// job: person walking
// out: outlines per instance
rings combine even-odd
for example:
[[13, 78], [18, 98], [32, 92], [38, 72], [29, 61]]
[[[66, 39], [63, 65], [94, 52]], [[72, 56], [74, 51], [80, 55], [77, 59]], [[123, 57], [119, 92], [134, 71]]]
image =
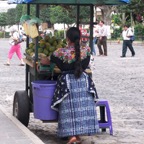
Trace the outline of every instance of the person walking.
[[98, 40], [99, 34], [98, 32], [99, 26], [98, 24], [94, 26], [93, 29], [93, 44], [92, 55], [96, 55], [96, 45]]
[[133, 47], [132, 44], [130, 37], [133, 36], [133, 31], [132, 33], [131, 27], [130, 29], [128, 25], [124, 25], [124, 28], [122, 34], [123, 42], [122, 51], [122, 55], [120, 56], [121, 58], [126, 57], [127, 47], [128, 47], [131, 52], [131, 56], [134, 57], [135, 56], [135, 52]]
[[23, 27], [20, 27], [19, 32], [19, 38], [21, 42], [23, 39], [26, 39], [26, 35], [22, 28]]
[[84, 135], [94, 135], [99, 132], [99, 126], [97, 118], [96, 106], [95, 104], [96, 100], [98, 97], [96, 89], [93, 81], [89, 75], [84, 71], [88, 67], [90, 60], [91, 51], [90, 47], [86, 46], [85, 48], [80, 46], [80, 42], [81, 36], [80, 31], [79, 29], [75, 27], [70, 27], [72, 28], [69, 28], [66, 34], [68, 44], [68, 48], [60, 48], [55, 51], [54, 52], [50, 57], [50, 61], [56, 64], [58, 68], [62, 71], [61, 75], [58, 77], [56, 89], [54, 95], [52, 102], [51, 108], [59, 112], [58, 123], [58, 133], [57, 131], [58, 136], [62, 138], [66, 137], [70, 138], [67, 144], [73, 144], [73, 143], [77, 144], [81, 141], [79, 136]]
[[11, 27], [10, 31], [11, 33], [10, 42], [9, 42], [11, 46], [9, 52], [8, 51], [8, 56], [7, 63], [4, 65], [9, 66], [10, 66], [10, 61], [12, 58], [14, 53], [16, 53], [21, 63], [20, 62], [20, 66], [24, 66], [24, 64], [22, 56], [20, 43], [21, 42], [24, 40], [22, 38], [20, 42], [20, 38], [20, 36], [18, 31], [16, 27]]
[[99, 25], [98, 24], [94, 26], [93, 29], [93, 45], [92, 50], [91, 61], [94, 61], [94, 57], [92, 57], [96, 55], [96, 47], [99, 35], [98, 31]]
[[[99, 56], [107, 56], [107, 28], [105, 24], [104, 25], [104, 21], [100, 21], [99, 23], [99, 27], [98, 32], [99, 36], [97, 44], [99, 52]], [[103, 45], [103, 49], [102, 51], [102, 47]]]

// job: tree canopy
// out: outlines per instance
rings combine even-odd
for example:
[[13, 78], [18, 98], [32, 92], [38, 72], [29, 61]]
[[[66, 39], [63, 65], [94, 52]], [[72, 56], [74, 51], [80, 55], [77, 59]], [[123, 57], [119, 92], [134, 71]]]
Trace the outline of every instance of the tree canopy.
[[0, 13], [0, 26], [6, 26], [7, 24], [7, 13], [3, 12], [4, 13]]
[[[49, 10], [50, 14], [50, 20], [53, 24], [56, 23], [64, 23], [68, 25], [72, 24], [76, 22], [77, 15], [76, 6], [52, 6], [49, 8], [50, 12]], [[85, 6], [81, 6], [80, 9], [80, 23], [84, 23], [89, 21], [89, 15], [90, 11], [89, 7]]]
[[[119, 25], [120, 23], [122, 24], [126, 22], [126, 21], [130, 23], [131, 23], [133, 20], [134, 24], [143, 22], [144, 10], [144, 5], [143, 0], [131, 0], [131, 3], [126, 5], [119, 6], [115, 6], [109, 5], [98, 6], [101, 10], [103, 15], [101, 18], [109, 24], [110, 24], [112, 19], [118, 23]], [[58, 23], [64, 23], [68, 25], [72, 24], [76, 22], [76, 14], [77, 16], [76, 10], [76, 6], [66, 5], [48, 5], [46, 6], [41, 8], [40, 11], [40, 19], [44, 22], [49, 22], [53, 24]], [[1, 26], [6, 25], [12, 25], [18, 23], [21, 17], [21, 16], [26, 14], [26, 6], [25, 4], [21, 5], [18, 4], [14, 10], [13, 8], [8, 10], [7, 13], [0, 13], [0, 24]], [[80, 23], [88, 23], [89, 21], [89, 17], [90, 11], [89, 7], [85, 6], [81, 6], [80, 9]], [[30, 14], [33, 18], [35, 16], [36, 8], [36, 6], [35, 5], [31, 5], [31, 9]], [[111, 17], [111, 12], [114, 11], [117, 16], [113, 17]]]
[[118, 7], [118, 12], [121, 13], [125, 13], [127, 18], [126, 17], [126, 21], [134, 21], [135, 24], [140, 23], [144, 22], [143, 21], [144, 11], [144, 1], [142, 0], [131, 0], [131, 3], [127, 5], [125, 5]]

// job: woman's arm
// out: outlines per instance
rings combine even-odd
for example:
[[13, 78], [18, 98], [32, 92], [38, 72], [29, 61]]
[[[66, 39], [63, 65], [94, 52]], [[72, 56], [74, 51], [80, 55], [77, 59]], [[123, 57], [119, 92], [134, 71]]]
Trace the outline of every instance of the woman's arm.
[[44, 65], [50, 65], [50, 59], [47, 57], [42, 58], [40, 59], [40, 63]]

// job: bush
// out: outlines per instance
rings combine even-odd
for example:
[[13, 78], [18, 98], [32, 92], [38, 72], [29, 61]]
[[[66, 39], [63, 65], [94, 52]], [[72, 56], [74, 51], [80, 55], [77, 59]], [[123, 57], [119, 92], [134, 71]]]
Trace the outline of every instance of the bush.
[[144, 40], [144, 26], [141, 24], [137, 24], [137, 26], [136, 24], [134, 28], [135, 30], [135, 36], [136, 40]]
[[10, 38], [9, 32], [5, 32], [5, 38]]
[[123, 28], [118, 28], [120, 29], [115, 29], [111, 35], [111, 39], [117, 39], [121, 37], [122, 29]]
[[4, 33], [2, 32], [0, 32], [0, 38], [3, 38], [4, 37]]
[[64, 39], [64, 30], [56, 30], [55, 29], [54, 34], [56, 37], [56, 38], [60, 39]]
[[0, 33], [0, 38], [9, 38], [10, 37], [9, 32], [5, 32], [5, 34], [2, 30]]

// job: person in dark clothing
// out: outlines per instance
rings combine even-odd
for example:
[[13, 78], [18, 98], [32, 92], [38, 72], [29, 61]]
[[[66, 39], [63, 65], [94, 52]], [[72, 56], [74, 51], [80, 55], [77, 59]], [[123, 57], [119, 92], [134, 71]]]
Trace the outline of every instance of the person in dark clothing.
[[89, 75], [85, 72], [85, 69], [89, 66], [91, 52], [90, 47], [87, 46], [83, 47], [80, 46], [80, 31], [79, 29], [75, 27], [71, 27], [67, 32], [66, 37], [67, 35], [67, 40], [68, 44], [67, 48], [60, 48], [53, 52], [53, 53], [50, 57], [50, 61], [56, 64], [59, 69], [60, 69], [62, 73], [61, 74], [58, 78], [56, 88], [52, 102], [51, 108], [59, 112], [58, 123], [58, 133], [57, 131], [58, 136], [62, 138], [66, 137], [70, 138], [67, 144], [71, 144], [75, 143], [76, 144], [80, 143], [80, 137], [78, 136], [85, 135], [93, 135], [99, 132], [99, 128], [95, 104], [97, 98], [98, 98], [95, 86], [93, 81]]
[[124, 29], [122, 33], [123, 41], [122, 53], [122, 57], [121, 55], [122, 59], [124, 57], [126, 57], [127, 47], [128, 47], [131, 52], [133, 58], [135, 56], [135, 52], [133, 47], [132, 44], [131, 39], [130, 41], [130, 36], [133, 36], [133, 32], [132, 32], [131, 28], [129, 28], [127, 24], [126, 26], [125, 24]]

